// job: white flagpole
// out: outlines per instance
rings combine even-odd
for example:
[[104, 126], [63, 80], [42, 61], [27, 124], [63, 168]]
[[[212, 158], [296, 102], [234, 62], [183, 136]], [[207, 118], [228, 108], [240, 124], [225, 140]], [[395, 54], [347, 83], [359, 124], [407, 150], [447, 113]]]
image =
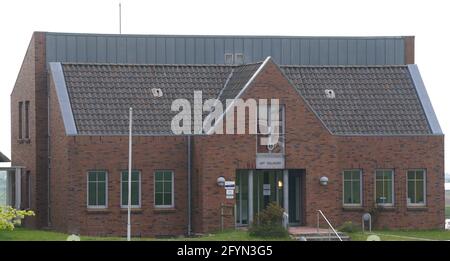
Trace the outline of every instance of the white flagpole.
[[131, 184], [132, 178], [131, 180], [132, 172], [132, 116], [133, 110], [131, 106], [129, 109], [129, 154], [128, 175], [128, 210], [127, 231], [127, 241], [131, 241]]

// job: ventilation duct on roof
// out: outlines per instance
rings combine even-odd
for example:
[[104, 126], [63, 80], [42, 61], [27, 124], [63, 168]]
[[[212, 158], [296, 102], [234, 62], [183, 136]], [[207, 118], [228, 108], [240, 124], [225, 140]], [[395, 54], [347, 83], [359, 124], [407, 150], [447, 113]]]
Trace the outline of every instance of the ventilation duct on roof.
[[161, 89], [159, 88], [152, 88], [152, 93], [154, 97], [162, 97], [163, 95], [163, 93]]
[[326, 90], [325, 91], [326, 97], [330, 99], [334, 99], [335, 98], [335, 94], [334, 90], [328, 89]]

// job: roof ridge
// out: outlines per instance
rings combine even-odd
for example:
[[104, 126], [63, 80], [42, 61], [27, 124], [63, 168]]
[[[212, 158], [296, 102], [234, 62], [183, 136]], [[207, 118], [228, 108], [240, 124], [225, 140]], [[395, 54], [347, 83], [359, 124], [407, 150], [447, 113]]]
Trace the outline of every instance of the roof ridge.
[[61, 62], [62, 65], [82, 65], [87, 66], [85, 65], [100, 66], [159, 66], [164, 67], [162, 66], [184, 67], [230, 67], [235, 68], [248, 66], [253, 65], [261, 64], [265, 61], [260, 61], [256, 62], [240, 64], [187, 64], [176, 64], [170, 63], [166, 64], [148, 63], [143, 64], [127, 63], [101, 63], [79, 62]]
[[170, 67], [230, 67], [234, 68], [238, 66], [237, 65], [215, 64], [145, 64], [123, 63], [98, 63], [78, 62], [61, 62], [62, 65], [66, 65], [87, 66], [142, 66], [149, 67], [153, 66], [166, 67], [172, 66]]
[[391, 68], [389, 67], [396, 68], [406, 68], [409, 66], [407, 65], [279, 65], [279, 67], [284, 68], [290, 67], [293, 68]]

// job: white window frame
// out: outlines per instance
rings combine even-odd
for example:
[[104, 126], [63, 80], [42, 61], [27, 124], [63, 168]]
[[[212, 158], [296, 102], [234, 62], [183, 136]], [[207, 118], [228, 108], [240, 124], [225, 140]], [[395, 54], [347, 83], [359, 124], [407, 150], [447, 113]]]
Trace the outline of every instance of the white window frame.
[[[418, 168], [420, 169], [408, 169], [406, 172], [406, 198], [407, 206], [410, 207], [422, 207], [426, 206], [427, 200], [427, 192], [426, 188], [427, 180], [427, 173], [426, 169], [422, 169]], [[408, 200], [409, 191], [408, 184], [408, 172], [411, 171], [423, 171], [424, 176], [423, 185], [424, 199], [424, 203], [409, 203]]]
[[[133, 172], [138, 172], [139, 182], [138, 203], [140, 204], [136, 205], [131, 205], [131, 208], [137, 208], [137, 209], [141, 208], [142, 203], [141, 200], [141, 191], [142, 193], [141, 186], [142, 182], [141, 181], [141, 171], [139, 170], [132, 170], [130, 175], [132, 175]], [[122, 176], [124, 172], [128, 172], [128, 170], [122, 170], [124, 171], [120, 171], [120, 206], [122, 209], [127, 208], [128, 208], [128, 204], [126, 205], [122, 205], [122, 196], [123, 190], [122, 192], [123, 183]]]
[[[234, 56], [233, 60], [233, 64], [237, 65], [241, 65], [245, 64], [245, 57], [243, 53], [235, 53]], [[242, 61], [238, 62], [238, 58], [239, 56], [242, 57]]]
[[[393, 207], [395, 204], [395, 170], [393, 169], [376, 169], [374, 173], [374, 197], [375, 203], [377, 206], [384, 207]], [[377, 203], [377, 179], [376, 175], [377, 171], [391, 171], [392, 175], [392, 182], [391, 186], [392, 194], [392, 203]]]
[[[282, 103], [278, 105], [281, 111], [280, 126], [279, 133], [278, 133], [280, 141], [278, 141], [283, 143], [281, 154], [285, 154], [286, 148], [286, 104]], [[270, 123], [271, 117], [271, 104], [267, 104], [263, 105], [258, 104], [258, 106], [256, 110], [255, 111], [256, 114], [255, 119], [256, 140], [255, 149], [258, 154], [258, 149], [260, 136], [265, 134], [260, 133], [258, 128], [259, 126], [259, 111], [263, 109], [264, 107], [267, 113], [267, 123]]]
[[[234, 54], [232, 53], [225, 53], [224, 56], [224, 64], [227, 65], [233, 65], [234, 63]], [[228, 63], [227, 60], [227, 56], [230, 57], [231, 57], [231, 63]]]
[[[363, 176], [362, 169], [346, 169], [342, 171], [342, 194], [343, 206], [346, 207], [362, 207], [363, 197]], [[347, 171], [351, 171], [349, 172], [358, 171], [359, 171], [360, 181], [360, 203], [354, 204], [356, 203], [345, 203], [345, 192], [344, 194], [345, 186], [345, 177], [344, 173]]]
[[[154, 173], [153, 178], [154, 180], [153, 185], [154, 205], [155, 208], [163, 208], [161, 209], [168, 208], [173, 208], [175, 207], [175, 203], [174, 184], [174, 176], [175, 174], [173, 170], [155, 170]], [[171, 174], [171, 190], [172, 204], [170, 205], [157, 205], [156, 202], [156, 173], [159, 172], [170, 172]]]
[[[88, 172], [87, 170], [86, 181], [87, 181], [86, 186], [87, 189], [86, 194], [86, 202], [87, 208], [92, 209], [107, 209], [108, 207], [108, 171], [104, 170], [89, 170]], [[89, 176], [90, 172], [105, 172], [105, 205], [90, 205], [89, 202]]]

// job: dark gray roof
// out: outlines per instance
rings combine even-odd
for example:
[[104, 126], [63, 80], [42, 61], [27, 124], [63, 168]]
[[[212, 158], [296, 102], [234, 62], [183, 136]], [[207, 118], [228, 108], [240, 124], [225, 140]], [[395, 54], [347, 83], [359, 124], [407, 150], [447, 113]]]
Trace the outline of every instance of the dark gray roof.
[[[176, 112], [170, 111], [173, 99], [181, 98], [189, 100], [192, 105], [194, 89], [203, 91], [203, 100], [214, 98], [222, 100], [235, 98], [261, 65], [257, 63], [240, 66], [200, 65], [123, 65], [101, 64], [63, 64], [62, 66], [77, 134], [86, 135], [125, 135], [128, 131], [128, 107], [134, 106], [134, 133], [140, 135], [171, 135], [171, 121]], [[405, 135], [432, 134], [407, 66], [284, 66], [281, 69], [331, 133], [341, 135]], [[154, 97], [151, 88], [161, 88], [164, 97]], [[333, 99], [326, 98], [325, 90], [332, 89], [337, 96]]]
[[[362, 134], [385, 135], [410, 134], [428, 134], [432, 133], [412, 80], [407, 66], [382, 66], [360, 67], [347, 66], [323, 67], [282, 66], [281, 69], [331, 132], [335, 134]], [[325, 90], [333, 90], [336, 98], [331, 99], [326, 96]]]
[[[63, 69], [76, 127], [79, 134], [120, 135], [128, 132], [128, 116], [129, 106], [133, 107], [133, 132], [138, 135], [171, 135], [171, 120], [177, 113], [171, 111], [172, 101], [176, 99], [187, 99], [193, 105], [193, 94], [195, 90], [202, 90], [203, 100], [215, 98], [223, 87], [233, 68], [232, 66], [164, 65], [116, 65], [106, 64], [102, 65], [86, 64], [63, 64]], [[163, 97], [153, 97], [152, 88], [161, 88]]]
[[226, 99], [235, 99], [239, 93], [250, 79], [256, 72], [259, 67], [260, 67], [262, 63], [256, 63], [254, 64], [250, 64], [237, 67], [233, 69], [229, 77], [225, 83], [224, 87], [221, 91], [218, 96], [218, 100], [220, 100], [225, 107]]

